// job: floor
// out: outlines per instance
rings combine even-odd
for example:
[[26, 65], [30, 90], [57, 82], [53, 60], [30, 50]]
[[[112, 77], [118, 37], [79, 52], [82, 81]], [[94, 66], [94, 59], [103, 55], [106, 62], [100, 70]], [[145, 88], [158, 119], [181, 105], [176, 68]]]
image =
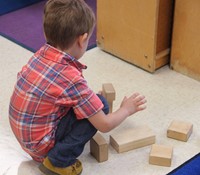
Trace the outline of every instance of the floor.
[[[82, 175], [106, 175], [110, 174], [121, 175], [163, 175], [172, 170], [199, 152], [200, 148], [200, 129], [199, 131], [200, 122], [199, 118], [200, 112], [200, 82], [187, 77], [172, 70], [167, 66], [162, 67], [153, 74], [149, 73], [119, 59], [102, 51], [98, 47], [86, 52], [86, 53], [80, 61], [88, 65], [88, 69], [84, 73], [90, 87], [96, 92], [100, 90], [103, 83], [112, 83], [116, 91], [116, 99], [113, 107], [115, 111], [119, 106], [121, 101], [125, 95], [128, 96], [137, 91], [145, 95], [147, 99], [147, 109], [130, 117], [119, 126], [110, 132], [103, 135], [109, 144], [109, 135], [113, 133], [117, 133], [127, 129], [146, 124], [153, 130], [156, 135], [156, 143], [160, 144], [174, 146], [172, 163], [171, 167], [165, 167], [148, 164], [149, 153], [151, 146], [148, 146], [123, 153], [118, 153], [109, 145], [109, 158], [107, 162], [98, 163], [90, 154], [89, 144], [87, 144], [83, 153], [79, 158], [83, 163], [84, 169]], [[0, 68], [1, 72], [0, 83], [0, 157], [0, 175], [41, 175], [37, 168], [38, 164], [31, 160], [29, 156], [23, 152], [10, 129], [8, 119], [8, 109], [9, 99], [13, 89], [14, 84], [16, 80], [16, 74], [28, 60], [32, 53], [23, 48], [0, 36]], [[166, 137], [166, 132], [169, 125], [173, 119], [178, 119], [191, 122], [194, 126], [193, 133], [187, 142], [183, 142], [171, 139]]]

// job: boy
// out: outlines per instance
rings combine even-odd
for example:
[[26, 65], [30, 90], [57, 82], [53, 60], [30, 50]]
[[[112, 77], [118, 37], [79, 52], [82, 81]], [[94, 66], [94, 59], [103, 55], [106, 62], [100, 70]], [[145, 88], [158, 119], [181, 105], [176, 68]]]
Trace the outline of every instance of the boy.
[[17, 81], [10, 103], [9, 112], [9, 116], [11, 127], [17, 139], [24, 150], [35, 160], [42, 163], [39, 167], [44, 174], [58, 175], [77, 175], [82, 173], [82, 164], [77, 158], [82, 152], [86, 143], [92, 138], [96, 131], [107, 132], [113, 129], [129, 116], [138, 111], [145, 109], [145, 97], [137, 93], [128, 98], [124, 98], [119, 109], [113, 113], [108, 114], [108, 105], [105, 99], [101, 95], [97, 95], [88, 87], [87, 83], [82, 74], [82, 70], [87, 67], [78, 61], [86, 51], [87, 45], [95, 24], [95, 18], [92, 11], [83, 0], [50, 0], [45, 4], [44, 17], [44, 31], [47, 42], [40, 50], [35, 53], [29, 61], [18, 74]]

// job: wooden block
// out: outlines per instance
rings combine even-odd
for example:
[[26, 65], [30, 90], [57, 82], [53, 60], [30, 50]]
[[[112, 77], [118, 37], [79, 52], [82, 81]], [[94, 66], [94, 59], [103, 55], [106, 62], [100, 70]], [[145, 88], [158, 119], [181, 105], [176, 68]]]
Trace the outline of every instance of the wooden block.
[[148, 126], [144, 125], [146, 126], [142, 126], [132, 129], [126, 130], [117, 134], [110, 135], [110, 143], [117, 152], [120, 153], [132, 150], [138, 148], [153, 144], [155, 143], [155, 135], [151, 129]]
[[108, 102], [109, 106], [109, 113], [112, 113], [113, 109], [113, 102]]
[[165, 166], [169, 167], [171, 166], [173, 151], [173, 147], [169, 146], [160, 145], [154, 144], [151, 149], [149, 159], [149, 163], [152, 164], [161, 166]]
[[189, 138], [192, 133], [193, 128], [193, 124], [192, 124], [189, 122], [182, 121], [178, 120], [174, 120], [170, 125], [167, 131], [167, 137], [182, 141], [185, 141], [186, 142]]
[[95, 157], [95, 159], [99, 162], [104, 162], [104, 161], [108, 160], [108, 145], [106, 141], [103, 136], [99, 133], [96, 133], [90, 141], [90, 151], [91, 155]]
[[113, 101], [115, 100], [115, 96], [116, 96], [115, 90], [112, 84], [110, 83], [105, 83], [107, 84], [103, 84], [102, 87], [102, 94], [106, 99], [108, 101], [109, 107], [109, 113], [112, 113], [113, 105]]
[[107, 84], [103, 84], [102, 87], [102, 95], [106, 98], [108, 102], [113, 102], [115, 99], [115, 90], [112, 84], [110, 83], [105, 83]]

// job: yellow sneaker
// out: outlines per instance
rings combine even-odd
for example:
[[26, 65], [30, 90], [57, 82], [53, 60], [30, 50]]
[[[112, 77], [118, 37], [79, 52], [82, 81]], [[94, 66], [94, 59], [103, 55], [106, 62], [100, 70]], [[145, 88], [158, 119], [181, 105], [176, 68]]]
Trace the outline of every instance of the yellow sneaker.
[[44, 173], [46, 175], [80, 175], [82, 171], [82, 163], [78, 160], [73, 164], [70, 166], [63, 168], [53, 166], [51, 162], [50, 162], [48, 158], [49, 157], [45, 158], [43, 162], [39, 167], [40, 171]]

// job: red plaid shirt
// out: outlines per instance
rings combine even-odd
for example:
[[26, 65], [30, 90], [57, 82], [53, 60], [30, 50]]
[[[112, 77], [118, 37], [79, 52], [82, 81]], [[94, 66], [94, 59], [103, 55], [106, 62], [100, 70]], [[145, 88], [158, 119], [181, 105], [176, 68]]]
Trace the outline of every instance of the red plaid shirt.
[[57, 126], [61, 118], [66, 114], [72, 106], [77, 118], [78, 119], [83, 119], [92, 116], [102, 109], [103, 104], [93, 91], [88, 87], [87, 83], [82, 75], [82, 69], [86, 69], [86, 66], [77, 61], [77, 60], [69, 55], [54, 48], [47, 44], [46, 44], [37, 52], [34, 55], [18, 74], [17, 81], [10, 103], [9, 112], [9, 118], [12, 129], [22, 148], [32, 156], [35, 161], [42, 161], [50, 149], [54, 146], [55, 140], [55, 134]]

